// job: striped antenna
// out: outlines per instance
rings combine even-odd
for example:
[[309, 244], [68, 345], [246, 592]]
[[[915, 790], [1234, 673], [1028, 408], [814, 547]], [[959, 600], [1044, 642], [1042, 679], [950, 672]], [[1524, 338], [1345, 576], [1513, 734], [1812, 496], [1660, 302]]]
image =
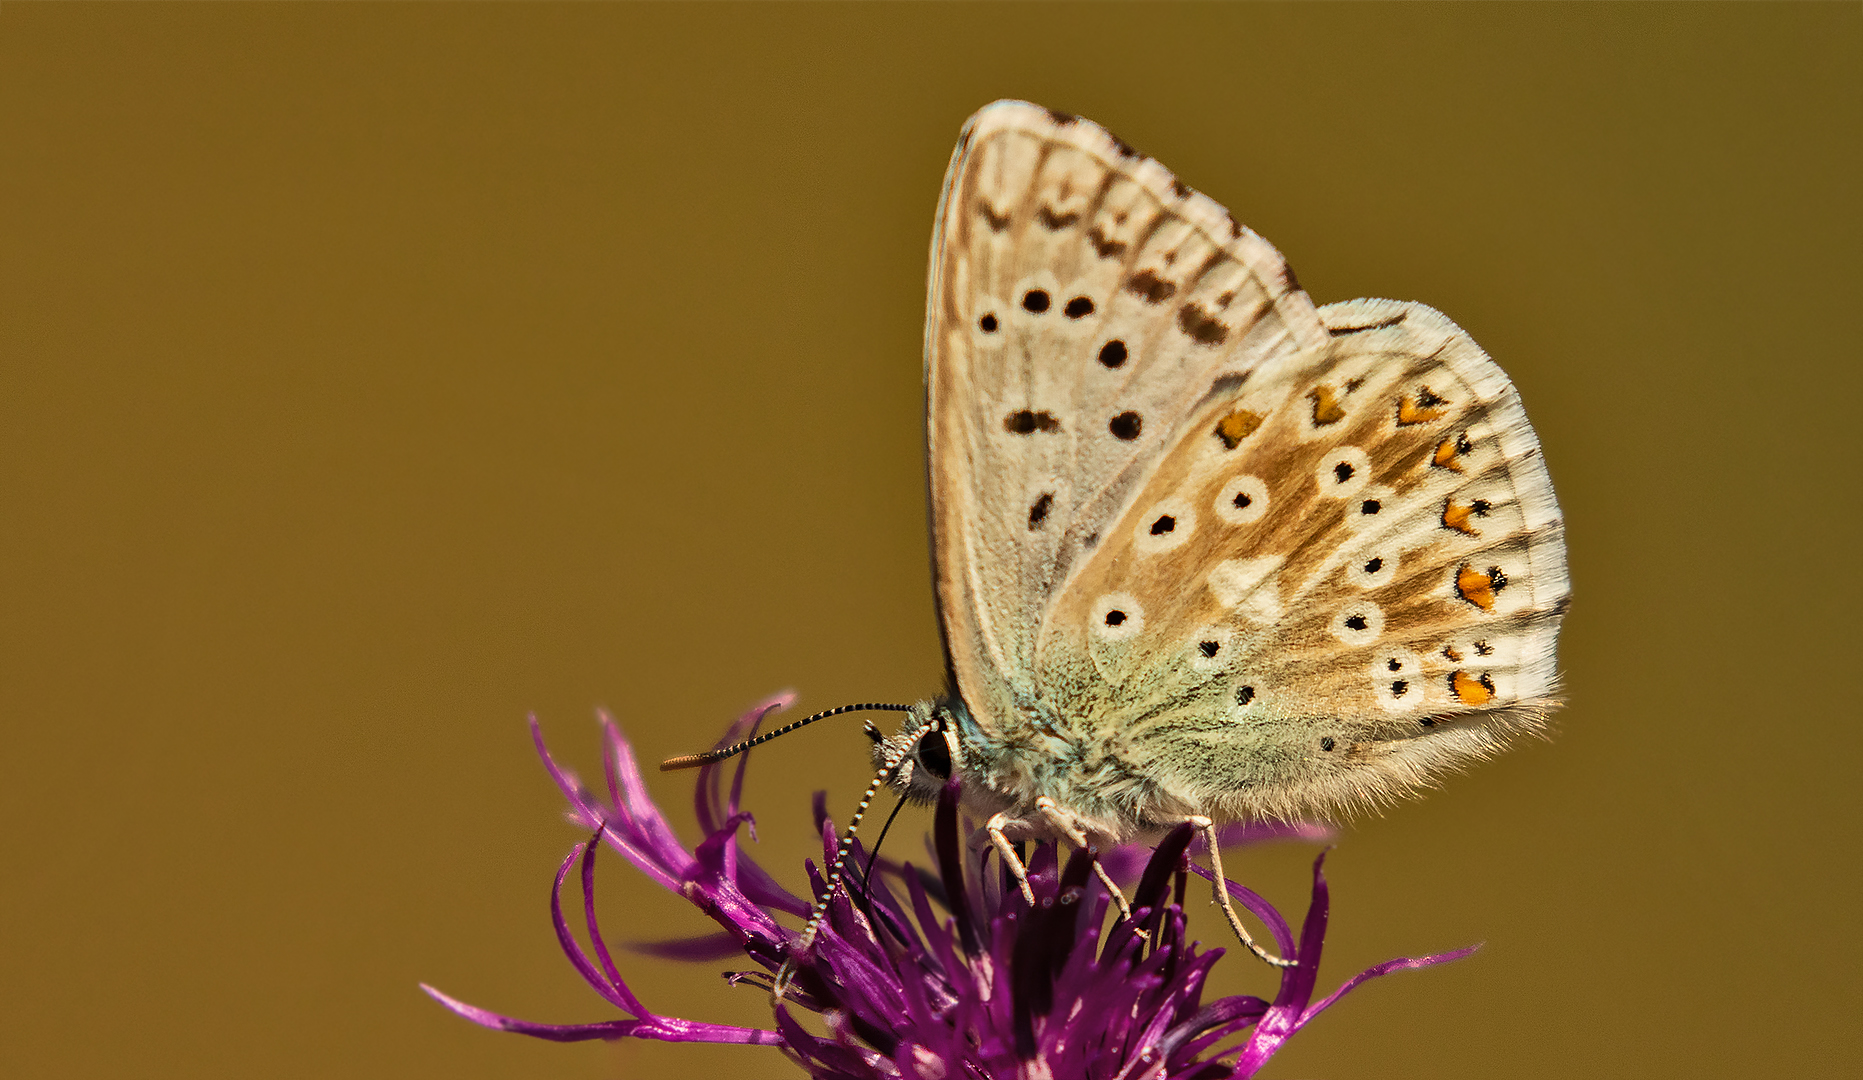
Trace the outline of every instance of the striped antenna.
[[672, 758], [662, 762], [659, 767], [661, 771], [673, 771], [697, 767], [727, 759], [760, 744], [789, 733], [819, 720], [855, 711], [883, 711], [906, 712], [912, 708], [908, 705], [873, 703], [845, 705], [818, 713], [726, 748]]
[[799, 941], [799, 948], [805, 949], [809, 947], [843, 878], [847, 858], [855, 841], [859, 826], [880, 789], [915, 747], [922, 736], [937, 729], [934, 724], [926, 724], [913, 732], [885, 762], [881, 770], [876, 774], [861, 798], [844, 831], [831, 866], [827, 867], [824, 892], [816, 903]]

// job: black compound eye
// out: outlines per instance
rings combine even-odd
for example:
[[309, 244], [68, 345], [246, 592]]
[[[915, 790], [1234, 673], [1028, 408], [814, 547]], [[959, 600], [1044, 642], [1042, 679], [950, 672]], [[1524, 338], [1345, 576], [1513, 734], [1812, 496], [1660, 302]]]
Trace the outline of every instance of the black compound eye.
[[930, 731], [921, 737], [916, 748], [916, 755], [919, 765], [939, 780], [949, 779], [952, 771], [952, 763], [947, 742], [942, 731]]

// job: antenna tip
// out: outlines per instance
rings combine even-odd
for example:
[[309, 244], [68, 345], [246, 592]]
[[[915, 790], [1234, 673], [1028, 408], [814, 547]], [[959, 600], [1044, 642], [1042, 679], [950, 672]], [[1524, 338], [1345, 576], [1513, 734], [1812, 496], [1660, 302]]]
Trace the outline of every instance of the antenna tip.
[[661, 772], [677, 771], [706, 765], [709, 755], [686, 755], [665, 760], [658, 765]]

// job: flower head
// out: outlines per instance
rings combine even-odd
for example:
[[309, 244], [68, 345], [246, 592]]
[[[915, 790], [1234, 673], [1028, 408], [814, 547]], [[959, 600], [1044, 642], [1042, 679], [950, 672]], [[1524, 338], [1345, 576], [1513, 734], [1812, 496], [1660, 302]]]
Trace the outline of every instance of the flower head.
[[[699, 772], [695, 805], [704, 840], [688, 851], [648, 795], [631, 748], [612, 721], [604, 717], [606, 797], [596, 794], [552, 761], [533, 722], [539, 752], [570, 803], [570, 818], [594, 835], [560, 866], [551, 895], [552, 917], [562, 948], [584, 979], [624, 1017], [576, 1025], [539, 1024], [491, 1013], [424, 986], [442, 1005], [484, 1026], [560, 1041], [625, 1038], [776, 1045], [815, 1077], [835, 1080], [1080, 1077], [1114, 1080], [1204, 1080], [1252, 1076], [1287, 1039], [1357, 984], [1391, 971], [1457, 959], [1472, 950], [1386, 962], [1360, 973], [1317, 1003], [1313, 997], [1328, 912], [1328, 889], [1316, 859], [1310, 905], [1298, 939], [1277, 910], [1249, 889], [1227, 882], [1232, 897], [1262, 920], [1294, 966], [1282, 970], [1275, 1000], [1243, 995], [1202, 1001], [1206, 978], [1223, 951], [1188, 940], [1183, 902], [1189, 872], [1208, 874], [1189, 860], [1192, 829], [1182, 826], [1149, 851], [1130, 847], [1103, 856], [1119, 877], [1137, 872], [1133, 923], [1106, 920], [1111, 900], [1082, 851], [1061, 860], [1055, 845], [1037, 845], [1027, 868], [1038, 901], [1032, 908], [992, 854], [964, 844], [956, 784], [944, 788], [934, 819], [935, 870], [867, 860], [858, 848], [814, 940], [805, 948], [777, 914], [805, 918], [812, 905], [786, 890], [738, 848], [738, 831], [755, 825], [739, 804], [746, 760], [740, 756], [727, 791], [717, 764]], [[594, 865], [602, 842], [694, 905], [721, 928], [712, 935], [638, 947], [662, 955], [704, 960], [739, 954], [755, 966], [729, 978], [768, 986], [788, 961], [790, 984], [767, 1029], [703, 1023], [655, 1015], [624, 982], [594, 915]], [[588, 949], [577, 941], [562, 906], [565, 882], [578, 868]], [[727, 742], [748, 734], [784, 697], [755, 708], [731, 727]], [[816, 815], [827, 859], [837, 850], [837, 836], [818, 796]], [[1242, 830], [1242, 840], [1302, 831], [1258, 826]], [[821, 1035], [800, 1023], [793, 1008], [817, 1014]], [[817, 897], [825, 885], [812, 862], [806, 867]]]

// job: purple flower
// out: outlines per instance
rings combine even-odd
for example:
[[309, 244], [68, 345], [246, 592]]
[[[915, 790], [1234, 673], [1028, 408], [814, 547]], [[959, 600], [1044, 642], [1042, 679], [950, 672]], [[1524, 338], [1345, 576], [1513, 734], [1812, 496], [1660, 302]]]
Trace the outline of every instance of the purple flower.
[[[1055, 845], [1037, 845], [1028, 866], [1038, 903], [1032, 909], [992, 854], [963, 844], [956, 784], [945, 787], [934, 817], [935, 870], [876, 861], [869, 881], [859, 848], [811, 947], [799, 950], [800, 931], [777, 922], [777, 913], [805, 919], [811, 908], [738, 850], [737, 831], [753, 822], [739, 804], [746, 759], [740, 757], [726, 793], [718, 765], [700, 769], [695, 802], [704, 840], [692, 851], [684, 847], [648, 796], [632, 750], [613, 722], [604, 716], [606, 799], [552, 761], [532, 720], [538, 751], [571, 804], [570, 819], [595, 834], [562, 862], [551, 894], [551, 914], [562, 948], [584, 979], [624, 1017], [576, 1025], [539, 1024], [488, 1012], [423, 986], [441, 1004], [480, 1025], [560, 1041], [633, 1037], [675, 1041], [776, 1045], [815, 1078], [1077, 1078], [1199, 1080], [1253, 1076], [1285, 1041], [1357, 984], [1391, 971], [1455, 960], [1474, 950], [1392, 960], [1362, 972], [1316, 1004], [1312, 1001], [1328, 913], [1328, 893], [1319, 858], [1298, 945], [1286, 920], [1260, 896], [1230, 881], [1231, 896], [1265, 922], [1282, 955], [1295, 956], [1273, 1001], [1245, 995], [1202, 1001], [1205, 980], [1223, 949], [1201, 949], [1185, 936], [1184, 897], [1189, 873], [1209, 874], [1188, 859], [1193, 830], [1180, 826], [1148, 853], [1132, 847], [1105, 856], [1117, 877], [1140, 871], [1131, 904], [1144, 937], [1125, 921], [1106, 922], [1111, 900], [1080, 851], [1061, 863]], [[772, 1030], [702, 1023], [657, 1015], [646, 1008], [622, 979], [594, 915], [594, 866], [600, 840], [688, 901], [722, 928], [712, 935], [636, 947], [648, 952], [696, 960], [742, 955], [755, 967], [727, 977], [767, 987], [788, 959], [793, 980], [787, 998], [774, 1003]], [[578, 944], [562, 905], [565, 881], [578, 868], [589, 949]], [[726, 742], [748, 735], [786, 696], [755, 708], [731, 727]], [[1311, 830], [1256, 826], [1231, 835], [1238, 839], [1311, 834]], [[838, 840], [818, 795], [815, 813], [828, 859]], [[792, 1006], [817, 1013], [826, 1035], [816, 1035], [797, 1021]], [[816, 896], [824, 883], [813, 862], [805, 865]]]

